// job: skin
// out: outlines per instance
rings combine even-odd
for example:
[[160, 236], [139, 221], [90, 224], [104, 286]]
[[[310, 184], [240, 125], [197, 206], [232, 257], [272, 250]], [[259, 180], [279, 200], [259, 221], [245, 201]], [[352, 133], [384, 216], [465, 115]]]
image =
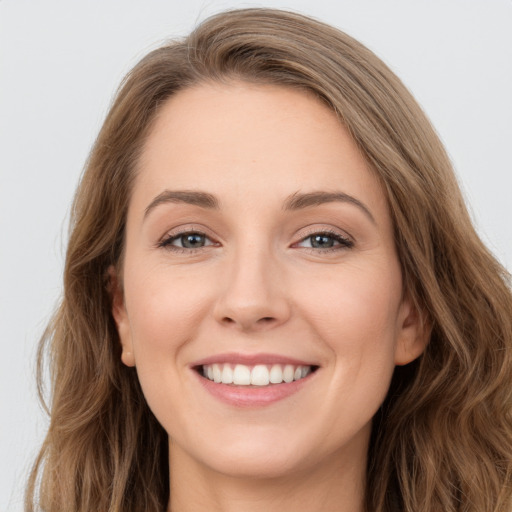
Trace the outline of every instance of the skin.
[[[148, 404], [170, 436], [171, 509], [176, 512], [197, 510], [232, 511], [334, 510], [355, 512], [363, 510], [365, 468], [372, 417], [384, 400], [395, 365], [408, 363], [420, 355], [426, 342], [417, 313], [404, 295], [400, 267], [393, 240], [393, 227], [383, 189], [334, 113], [310, 95], [285, 87], [238, 84], [202, 84], [178, 93], [163, 105], [144, 148], [128, 211], [125, 254], [120, 275], [111, 270], [114, 287], [113, 313], [121, 339], [123, 364], [135, 366]], [[265, 406], [243, 408], [221, 402], [204, 389], [191, 365], [202, 358], [229, 352], [245, 354], [271, 353], [303, 360], [320, 367], [294, 395]], [[322, 191], [346, 194], [358, 201], [329, 201], [297, 209], [285, 209], [294, 194]], [[209, 208], [181, 201], [160, 200], [165, 191], [201, 191], [215, 196], [219, 208]], [[194, 250], [181, 247], [181, 234], [192, 231], [206, 233], [205, 245]], [[327, 233], [329, 248], [312, 246], [314, 233]]]

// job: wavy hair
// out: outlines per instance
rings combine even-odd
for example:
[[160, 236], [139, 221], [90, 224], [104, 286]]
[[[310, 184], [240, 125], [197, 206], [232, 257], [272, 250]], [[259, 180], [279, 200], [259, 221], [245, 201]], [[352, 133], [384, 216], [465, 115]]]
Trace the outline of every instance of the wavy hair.
[[26, 510], [53, 512], [143, 511], [162, 512], [169, 501], [168, 436], [148, 408], [134, 370], [121, 364], [119, 339], [112, 317], [107, 269], [122, 259], [125, 220], [138, 158], [156, 113], [167, 99], [182, 89], [205, 82], [228, 82], [234, 79], [257, 84], [275, 84], [311, 92], [338, 115], [383, 185], [391, 211], [405, 288], [431, 330], [431, 339], [422, 357], [409, 365], [397, 368], [386, 400], [374, 420], [367, 467], [366, 504], [367, 512], [509, 512], [512, 507], [512, 304], [509, 275], [482, 244], [471, 223], [446, 152], [422, 110], [398, 78], [366, 47], [333, 27], [299, 14], [269, 9], [245, 9], [223, 12], [206, 20], [186, 38], [170, 42], [144, 57], [123, 81], [89, 157], [73, 205], [64, 276], [64, 296], [40, 343], [38, 363], [40, 390], [47, 355], [51, 379], [50, 423], [47, 435], [32, 471], [26, 495]]

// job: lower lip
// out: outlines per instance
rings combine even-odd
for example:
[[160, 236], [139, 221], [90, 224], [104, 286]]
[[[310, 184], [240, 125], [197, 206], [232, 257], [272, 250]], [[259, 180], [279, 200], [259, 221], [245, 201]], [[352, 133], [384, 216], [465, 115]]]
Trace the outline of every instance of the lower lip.
[[275, 384], [262, 387], [254, 386], [240, 386], [223, 384], [214, 382], [202, 376], [196, 372], [198, 378], [205, 389], [215, 397], [221, 401], [230, 405], [238, 407], [255, 407], [269, 405], [284, 399], [298, 392], [303, 386], [307, 385], [314, 376], [316, 372], [311, 373], [307, 376], [299, 380], [288, 383]]

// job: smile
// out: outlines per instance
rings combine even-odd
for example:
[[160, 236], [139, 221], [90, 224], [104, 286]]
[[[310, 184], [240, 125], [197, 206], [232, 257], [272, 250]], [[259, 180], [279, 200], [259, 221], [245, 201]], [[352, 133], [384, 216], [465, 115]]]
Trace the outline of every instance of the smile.
[[232, 353], [213, 356], [195, 362], [191, 367], [203, 389], [207, 391], [209, 395], [233, 407], [251, 408], [265, 406], [278, 402], [295, 394], [314, 380], [320, 367], [306, 361], [275, 354], [248, 354]]
[[270, 365], [259, 364], [251, 366], [242, 364], [220, 363], [201, 365], [199, 370], [205, 378], [216, 383], [229, 384], [237, 386], [267, 386], [293, 382], [306, 377], [317, 368], [309, 365], [276, 364]]

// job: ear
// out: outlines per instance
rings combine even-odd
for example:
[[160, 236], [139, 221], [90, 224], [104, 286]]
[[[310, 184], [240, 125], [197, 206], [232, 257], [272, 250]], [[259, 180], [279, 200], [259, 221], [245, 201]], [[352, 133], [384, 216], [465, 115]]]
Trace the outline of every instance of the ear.
[[108, 268], [109, 282], [109, 290], [111, 298], [111, 303], [112, 313], [117, 329], [122, 348], [121, 360], [126, 366], [135, 367], [135, 359], [134, 357], [130, 326], [124, 299], [124, 292], [117, 271], [113, 265]]
[[395, 349], [395, 364], [400, 366], [408, 364], [420, 356], [425, 349], [429, 341], [431, 332], [431, 327], [422, 314], [413, 303], [409, 297], [405, 297], [401, 303], [398, 318], [398, 326], [397, 324], [398, 334]]

